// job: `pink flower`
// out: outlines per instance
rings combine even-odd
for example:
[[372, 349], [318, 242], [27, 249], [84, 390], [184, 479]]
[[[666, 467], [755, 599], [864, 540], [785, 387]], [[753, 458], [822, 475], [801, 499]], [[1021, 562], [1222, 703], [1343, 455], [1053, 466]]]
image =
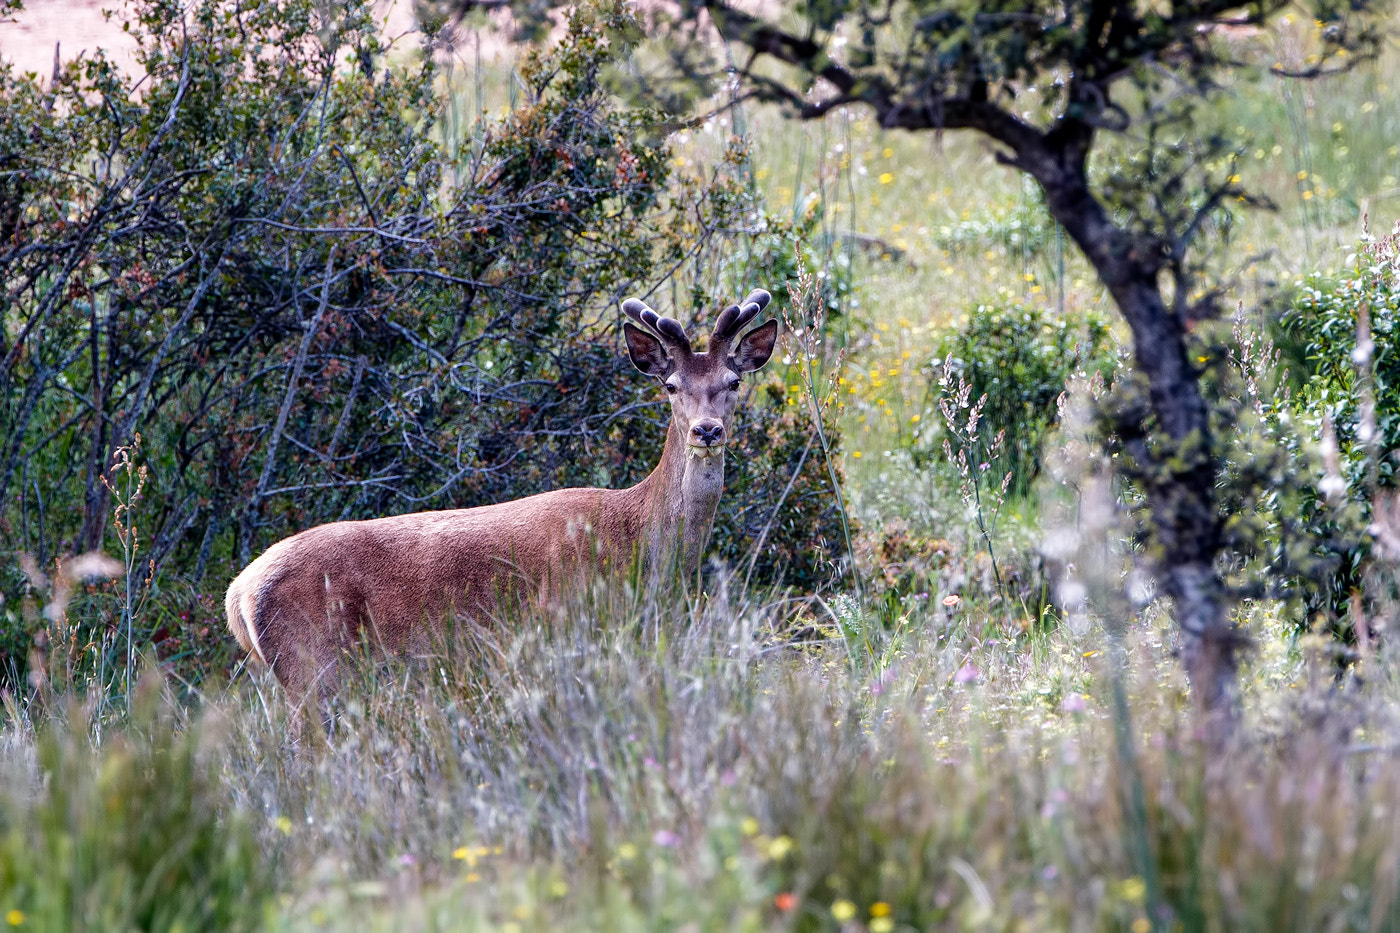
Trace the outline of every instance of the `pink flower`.
[[654, 844], [662, 847], [673, 848], [679, 845], [680, 841], [680, 836], [669, 830], [663, 829], [657, 831], [653, 837]]
[[976, 681], [979, 677], [980, 673], [974, 665], [968, 662], [954, 674], [954, 682], [960, 684], [964, 684]]
[[1084, 712], [1087, 708], [1087, 704], [1084, 697], [1080, 694], [1076, 693], [1069, 693], [1062, 699], [1062, 710], [1071, 713], [1077, 713]]

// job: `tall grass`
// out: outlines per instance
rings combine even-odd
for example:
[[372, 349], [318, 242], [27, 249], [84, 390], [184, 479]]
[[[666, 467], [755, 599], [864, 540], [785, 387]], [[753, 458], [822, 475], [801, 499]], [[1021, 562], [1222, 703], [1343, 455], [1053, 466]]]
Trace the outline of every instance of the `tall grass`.
[[965, 604], [927, 610], [902, 628], [882, 619], [876, 655], [824, 624], [797, 642], [780, 635], [792, 609], [783, 599], [718, 586], [708, 597], [640, 593], [621, 582], [598, 584], [553, 618], [462, 632], [439, 652], [403, 665], [368, 664], [321, 734], [292, 740], [290, 712], [275, 685], [258, 677], [215, 697], [189, 723], [158, 687], [95, 749], [79, 709], [40, 724], [38, 742], [6, 727], [6, 790], [0, 800], [0, 908], [39, 928], [208, 929], [266, 924], [296, 929], [757, 929], [1394, 929], [1400, 768], [1391, 747], [1366, 737], [1394, 735], [1400, 698], [1388, 677], [1337, 694], [1328, 656], [1302, 648], [1269, 659], [1277, 685], [1251, 693], [1244, 740], [1225, 756], [1210, 756], [1191, 728], [1163, 619], [1148, 615], [1125, 624], [1121, 694], [1097, 633], [1075, 636], [1066, 628], [1021, 642], [988, 636], [987, 618]]

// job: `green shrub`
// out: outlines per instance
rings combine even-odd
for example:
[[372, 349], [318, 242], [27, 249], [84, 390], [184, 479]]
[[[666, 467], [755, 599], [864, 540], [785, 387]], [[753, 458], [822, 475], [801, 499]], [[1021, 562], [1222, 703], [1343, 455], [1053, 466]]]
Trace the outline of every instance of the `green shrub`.
[[[1316, 426], [1323, 415], [1329, 417], [1336, 432], [1339, 449], [1348, 470], [1348, 480], [1365, 485], [1366, 473], [1374, 468], [1377, 482], [1384, 487], [1395, 487], [1400, 473], [1400, 329], [1400, 280], [1392, 259], [1364, 253], [1355, 271], [1343, 274], [1314, 273], [1299, 283], [1292, 299], [1277, 318], [1278, 342], [1287, 351], [1289, 365], [1302, 374], [1296, 410]], [[1373, 349], [1365, 355], [1375, 407], [1376, 438], [1370, 441], [1362, 439], [1362, 358], [1358, 352], [1358, 333], [1363, 312], [1367, 318]], [[1393, 250], [1393, 236], [1377, 241], [1381, 248], [1389, 241]], [[1367, 451], [1371, 447], [1381, 455], [1373, 461]]]
[[1273, 331], [1289, 368], [1300, 374], [1292, 384], [1292, 398], [1283, 403], [1301, 445], [1320, 443], [1322, 450], [1321, 476], [1306, 476], [1311, 493], [1279, 523], [1282, 528], [1293, 522], [1303, 543], [1293, 579], [1302, 592], [1307, 622], [1321, 621], [1350, 643], [1356, 640], [1357, 613], [1372, 620], [1393, 613], [1396, 597], [1394, 577], [1373, 559], [1373, 507], [1378, 494], [1400, 484], [1400, 272], [1400, 233], [1365, 240], [1350, 273], [1314, 273], [1298, 284], [1293, 295], [1273, 322]]
[[1093, 312], [1073, 313], [1060, 317], [1036, 307], [1016, 304], [1005, 306], [977, 305], [969, 314], [967, 322], [944, 337], [926, 371], [930, 378], [929, 414], [938, 411], [938, 401], [958, 394], [954, 380], [961, 379], [970, 389], [967, 402], [974, 406], [985, 396], [975, 438], [978, 450], [967, 449], [974, 439], [950, 436], [946, 426], [936, 427], [940, 419], [924, 416], [924, 437], [915, 436], [916, 454], [944, 458], [943, 441], [948, 436], [948, 450], [955, 459], [962, 454], [976, 467], [989, 460], [992, 446], [1001, 435], [999, 474], [1011, 472], [1009, 491], [1024, 495], [1041, 469], [1040, 443], [1057, 419], [1057, 403], [1069, 377], [1080, 369], [1110, 372], [1115, 364], [1113, 339], [1106, 321]]
[[99, 746], [86, 733], [87, 716], [75, 702], [69, 708], [66, 722], [55, 719], [40, 726], [31, 772], [18, 761], [8, 762], [0, 799], [0, 906], [13, 926], [42, 931], [252, 930], [262, 926], [263, 908], [273, 891], [273, 859], [258, 848], [246, 817], [228, 808], [212, 749], [201, 749], [208, 728], [178, 728], [159, 693], [159, 680], [148, 680], [137, 690], [136, 709], [126, 727], [110, 728]]

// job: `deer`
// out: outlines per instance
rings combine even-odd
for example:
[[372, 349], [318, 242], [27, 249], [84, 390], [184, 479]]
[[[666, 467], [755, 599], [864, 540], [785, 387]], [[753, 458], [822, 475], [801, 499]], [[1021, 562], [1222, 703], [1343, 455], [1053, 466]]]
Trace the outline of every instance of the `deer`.
[[630, 488], [564, 488], [496, 504], [322, 524], [273, 543], [230, 583], [225, 602], [228, 627], [250, 659], [268, 666], [288, 694], [305, 698], [313, 688], [336, 693], [344, 658], [362, 644], [386, 654], [407, 654], [431, 644], [450, 620], [463, 618], [488, 625], [513, 598], [517, 605], [557, 605], [568, 587], [588, 573], [621, 567], [635, 559], [654, 569], [677, 565], [693, 578], [711, 534], [724, 483], [724, 459], [743, 376], [761, 369], [772, 356], [779, 332], [776, 318], [738, 335], [771, 302], [770, 292], [756, 288], [741, 302], [719, 313], [705, 351], [696, 351], [679, 320], [662, 316], [635, 297], [623, 302], [623, 333], [629, 358], [639, 371], [660, 381], [669, 400], [671, 416], [660, 461], [646, 478]]

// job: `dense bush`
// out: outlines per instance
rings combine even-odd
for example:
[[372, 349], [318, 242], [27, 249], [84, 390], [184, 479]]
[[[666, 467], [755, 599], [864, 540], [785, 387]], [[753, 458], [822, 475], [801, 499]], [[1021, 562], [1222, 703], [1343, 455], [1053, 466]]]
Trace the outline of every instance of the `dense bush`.
[[[959, 394], [958, 382], [968, 388], [966, 403], [982, 406], [973, 439], [948, 435], [946, 423], [940, 431], [937, 418], [925, 418], [922, 453], [926, 456], [944, 456], [943, 439], [950, 440], [947, 450], [955, 458], [962, 455], [975, 466], [989, 460], [992, 447], [1001, 436], [998, 475], [993, 479], [999, 483], [1007, 471], [1011, 474], [1009, 491], [1025, 493], [1041, 469], [1041, 443], [1057, 416], [1057, 402], [1070, 376], [1081, 369], [1108, 372], [1113, 368], [1115, 346], [1106, 321], [1092, 312], [1056, 315], [1036, 307], [1016, 304], [1003, 307], [979, 305], [971, 310], [965, 323], [946, 335], [928, 369], [931, 395], [938, 399], [951, 399]], [[931, 414], [939, 409], [936, 401], [928, 405]], [[975, 442], [977, 450], [966, 449]]]
[[[1350, 274], [1314, 274], [1299, 283], [1290, 304], [1281, 311], [1277, 321], [1281, 345], [1290, 351], [1288, 363], [1302, 375], [1297, 408], [1300, 412], [1329, 418], [1335, 429], [1340, 452], [1348, 468], [1350, 482], [1364, 484], [1371, 469], [1381, 486], [1394, 487], [1400, 474], [1400, 273], [1395, 264], [1395, 236], [1378, 238]], [[1366, 435], [1362, 410], [1365, 392], [1374, 398], [1374, 436]], [[1370, 346], [1358, 346], [1364, 330]]]
[[1358, 639], [1357, 625], [1367, 628], [1360, 640], [1392, 623], [1396, 594], [1388, 572], [1374, 560], [1376, 503], [1397, 486], [1400, 475], [1400, 266], [1397, 256], [1400, 233], [1364, 240], [1350, 273], [1315, 273], [1300, 282], [1271, 324], [1279, 347], [1278, 362], [1293, 371], [1290, 396], [1277, 403], [1301, 436], [1321, 446], [1321, 461], [1310, 470], [1314, 491], [1278, 522], [1282, 530], [1295, 523], [1304, 545], [1292, 562], [1299, 571], [1308, 621], [1320, 620], [1350, 641]]

